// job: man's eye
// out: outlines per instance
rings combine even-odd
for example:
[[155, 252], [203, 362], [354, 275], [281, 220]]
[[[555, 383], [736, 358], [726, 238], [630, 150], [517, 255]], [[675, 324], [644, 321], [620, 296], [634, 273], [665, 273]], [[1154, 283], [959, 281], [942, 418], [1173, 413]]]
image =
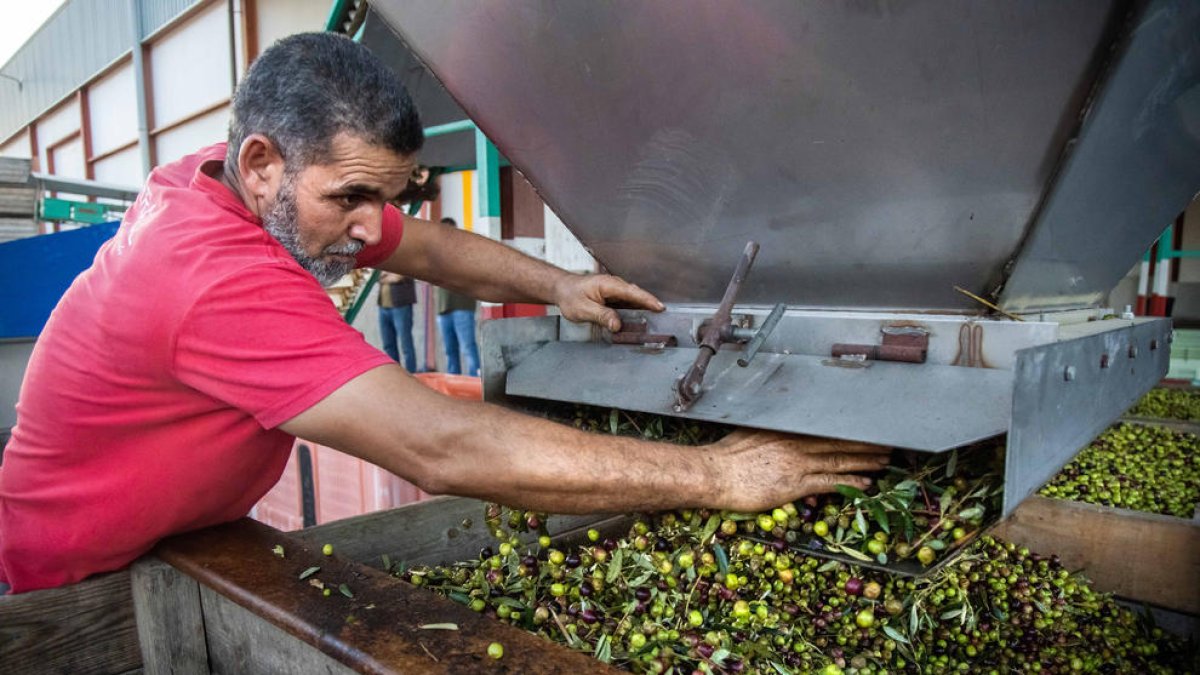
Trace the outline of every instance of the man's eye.
[[340, 206], [347, 209], [351, 209], [355, 208], [362, 203], [363, 197], [360, 195], [351, 194], [353, 195], [343, 195], [338, 197], [338, 202]]

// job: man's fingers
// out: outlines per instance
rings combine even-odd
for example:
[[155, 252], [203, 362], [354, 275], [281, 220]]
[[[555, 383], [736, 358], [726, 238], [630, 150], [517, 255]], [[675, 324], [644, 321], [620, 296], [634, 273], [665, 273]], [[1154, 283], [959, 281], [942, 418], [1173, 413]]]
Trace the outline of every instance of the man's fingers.
[[837, 485], [845, 485], [864, 490], [869, 487], [871, 483], [870, 479], [861, 476], [842, 474], [827, 473], [823, 474], [809, 474], [802, 479], [799, 488], [801, 492], [800, 496], [804, 496], [834, 492]]
[[620, 331], [621, 323], [618, 313], [614, 310], [598, 304], [590, 320], [595, 324], [614, 332]]
[[813, 471], [820, 473], [843, 473], [876, 471], [886, 467], [889, 459], [889, 455], [839, 454], [832, 455], [822, 455], [814, 459]]
[[854, 441], [818, 438], [805, 438], [805, 451], [813, 454], [834, 453], [873, 453], [890, 452], [890, 448], [873, 444]]
[[605, 278], [600, 289], [606, 303], [618, 303], [638, 308], [648, 309], [656, 312], [665, 309], [665, 305], [654, 295], [635, 285], [612, 276]]

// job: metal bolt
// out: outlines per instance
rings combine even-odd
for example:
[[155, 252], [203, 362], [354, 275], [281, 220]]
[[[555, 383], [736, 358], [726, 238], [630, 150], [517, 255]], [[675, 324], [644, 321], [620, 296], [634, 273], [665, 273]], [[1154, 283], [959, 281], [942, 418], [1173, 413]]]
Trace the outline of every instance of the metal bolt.
[[1064, 371], [1064, 378], [1066, 382], [1074, 381], [1076, 377], [1076, 370], [1074, 366], [1067, 366]]
[[1131, 344], [1128, 349], [1128, 354], [1129, 358], [1136, 358], [1138, 354], [1138, 350], [1136, 345]]
[[1156, 339], [1152, 339], [1150, 343], [1150, 347], [1151, 351], [1156, 351], [1158, 348], [1158, 340]]
[[1101, 355], [1100, 362], [1100, 369], [1108, 369], [1110, 361], [1109, 355], [1106, 353]]

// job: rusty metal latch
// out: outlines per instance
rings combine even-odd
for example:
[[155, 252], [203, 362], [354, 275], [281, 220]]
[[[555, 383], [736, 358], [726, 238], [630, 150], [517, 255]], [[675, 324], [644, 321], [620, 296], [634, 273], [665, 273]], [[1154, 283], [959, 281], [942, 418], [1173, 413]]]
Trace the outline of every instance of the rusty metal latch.
[[[746, 246], [716, 313], [703, 331], [698, 355], [689, 370], [674, 383], [675, 402], [674, 411], [683, 412], [690, 408], [702, 395], [702, 384], [708, 364], [719, 349], [722, 343], [736, 340], [732, 323], [732, 309], [739, 291], [747, 276], [759, 249], [757, 242], [749, 241]], [[750, 354], [746, 364], [754, 356]]]
[[899, 326], [885, 326], [882, 330], [882, 344], [876, 345], [837, 343], [832, 346], [831, 355], [838, 358], [857, 357], [868, 360], [880, 360], [916, 363], [925, 363], [927, 355], [929, 331], [919, 326], [901, 325]]

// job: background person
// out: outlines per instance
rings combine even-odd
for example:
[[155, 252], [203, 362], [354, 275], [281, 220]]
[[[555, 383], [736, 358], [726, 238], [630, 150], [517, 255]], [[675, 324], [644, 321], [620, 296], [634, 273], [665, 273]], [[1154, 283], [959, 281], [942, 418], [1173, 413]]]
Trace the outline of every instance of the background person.
[[[465, 374], [473, 377], [479, 376], [480, 360], [475, 331], [477, 302], [471, 297], [439, 287], [434, 291], [438, 325], [442, 338], [447, 361], [446, 372], [450, 374], [464, 374], [460, 363], [465, 360], [466, 367]], [[453, 218], [445, 217], [440, 222], [445, 225], [457, 228], [457, 223]]]

